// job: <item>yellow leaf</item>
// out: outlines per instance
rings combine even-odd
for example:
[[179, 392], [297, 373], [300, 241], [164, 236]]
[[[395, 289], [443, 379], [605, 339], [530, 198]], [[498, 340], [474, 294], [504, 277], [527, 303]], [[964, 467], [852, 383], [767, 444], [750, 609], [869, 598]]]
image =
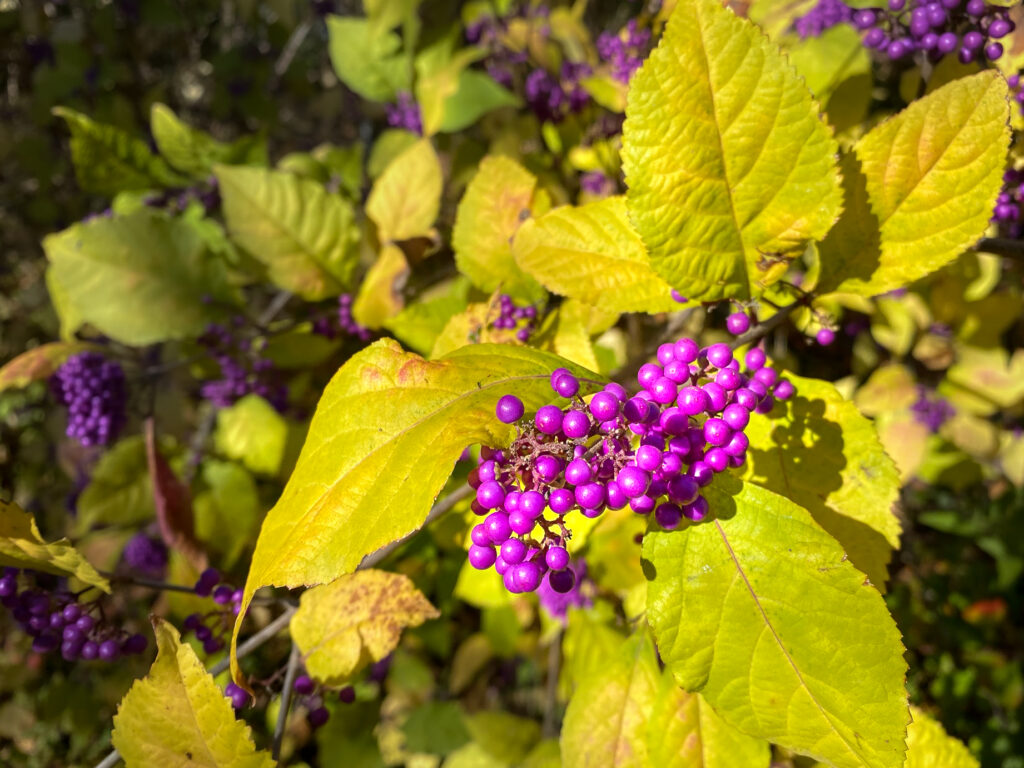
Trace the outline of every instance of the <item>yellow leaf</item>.
[[249, 726], [236, 718], [231, 704], [189, 646], [181, 643], [177, 630], [162, 620], [154, 618], [158, 655], [147, 677], [135, 682], [122, 701], [114, 718], [113, 744], [121, 754], [128, 768], [271, 768], [276, 765], [269, 753], [255, 750]]
[[403, 629], [418, 626], [428, 619], [437, 618], [440, 614], [406, 576], [377, 570], [363, 570], [344, 576], [329, 584], [312, 588], [302, 594], [299, 608], [291, 622], [291, 634], [302, 652], [306, 668], [313, 677], [329, 685], [340, 685], [365, 664], [383, 659], [396, 647]]
[[477, 172], [459, 203], [452, 235], [452, 244], [458, 269], [469, 278], [476, 287], [488, 292], [498, 290], [531, 301], [537, 301], [546, 295], [540, 285], [517, 265], [513, 257], [512, 241], [521, 224], [531, 216], [536, 179], [532, 174], [512, 159], [501, 156], [488, 156], [483, 159]]
[[85, 583], [99, 588], [106, 592], [110, 592], [109, 584], [77, 550], [65, 538], [48, 544], [43, 540], [33, 517], [15, 504], [0, 501], [0, 566], [41, 571], [62, 576], [72, 576]]
[[908, 728], [907, 740], [908, 750], [905, 768], [978, 768], [979, 764], [964, 744], [946, 733], [941, 724], [928, 716], [918, 708], [911, 707], [913, 721]]
[[1009, 139], [1007, 82], [997, 72], [990, 70], [947, 84], [871, 130], [855, 147], [863, 179], [857, 179], [844, 165], [844, 174], [853, 179], [853, 189], [847, 189], [845, 219], [823, 244], [820, 288], [873, 295], [908, 284], [952, 261], [984, 234], [1001, 187]]
[[551, 291], [609, 311], [618, 312], [669, 312], [680, 307], [671, 297], [671, 286], [652, 269], [642, 240], [629, 221], [625, 197], [617, 196], [579, 207], [566, 206], [550, 211], [538, 219], [525, 222], [516, 235], [513, 245], [516, 260], [520, 267]]
[[373, 329], [379, 329], [386, 322], [399, 314], [404, 306], [403, 289], [411, 269], [404, 253], [398, 246], [391, 244], [384, 244], [377, 259], [370, 268], [361, 284], [352, 309], [354, 319], [363, 326]]
[[440, 162], [429, 139], [421, 139], [397, 156], [387, 167], [375, 183], [366, 204], [366, 215], [377, 225], [381, 242], [406, 240], [411, 238], [428, 236], [439, 213], [443, 179]]
[[822, 239], [839, 215], [842, 194], [834, 159], [839, 149], [803, 81], [759, 29], [715, 0], [681, 0], [676, 6], [658, 46], [630, 84], [623, 136], [623, 164], [628, 185], [629, 214], [649, 251], [652, 267], [685, 296], [706, 300], [749, 297], [780, 277], [788, 260], [801, 253], [807, 241]]

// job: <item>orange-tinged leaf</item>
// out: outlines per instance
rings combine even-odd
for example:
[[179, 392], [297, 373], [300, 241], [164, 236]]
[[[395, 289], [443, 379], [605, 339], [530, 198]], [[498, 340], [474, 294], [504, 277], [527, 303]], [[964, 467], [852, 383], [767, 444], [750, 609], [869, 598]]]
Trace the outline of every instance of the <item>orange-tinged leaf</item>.
[[48, 378], [72, 355], [88, 349], [90, 345], [68, 342], [54, 342], [41, 345], [22, 353], [0, 367], [0, 391], [15, 388], [22, 388], [35, 381]]

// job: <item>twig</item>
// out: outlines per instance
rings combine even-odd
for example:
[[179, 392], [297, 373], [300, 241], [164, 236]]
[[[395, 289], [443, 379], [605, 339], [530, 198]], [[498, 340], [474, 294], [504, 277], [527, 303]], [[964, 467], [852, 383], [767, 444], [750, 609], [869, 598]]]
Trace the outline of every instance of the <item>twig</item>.
[[430, 511], [420, 527], [399, 539], [385, 546], [366, 556], [361, 562], [357, 570], [367, 569], [373, 567], [391, 554], [399, 547], [436, 519], [451, 509], [454, 505], [474, 492], [470, 486], [466, 485], [454, 491], [442, 500], [438, 501]]
[[1020, 261], [1024, 261], [1024, 240], [1018, 240], [1007, 238], [983, 238], [974, 246], [972, 250], [991, 254]]
[[257, 319], [257, 325], [262, 329], [266, 329], [270, 323], [285, 306], [290, 299], [292, 295], [287, 291], [282, 290], [274, 296], [267, 306]]
[[194, 593], [194, 587], [169, 583], [161, 581], [133, 575], [106, 571], [100, 571], [101, 574], [116, 583], [121, 583], [144, 587], [162, 591], [169, 591], [189, 593]]
[[286, 72], [306, 37], [311, 30], [313, 24], [308, 20], [304, 20], [292, 33], [274, 67], [274, 73], [275, 79], [281, 77]]
[[301, 656], [298, 647], [293, 641], [282, 690], [280, 706], [272, 742], [272, 756], [275, 761], [280, 761], [281, 747], [291, 701], [291, 695]]
[[183, 481], [186, 487], [190, 487], [194, 478], [202, 457], [206, 444], [210, 437], [216, 424], [218, 409], [210, 405], [202, 416], [201, 420], [191, 438], [183, 474]]
[[542, 732], [545, 737], [554, 738], [557, 734], [557, 726], [555, 712], [557, 705], [557, 697], [558, 681], [560, 673], [562, 631], [560, 627], [551, 641], [548, 651], [548, 664], [546, 686], [546, 696]]
[[784, 322], [795, 309], [806, 304], [810, 298], [809, 294], [782, 308], [764, 322], [758, 325], [746, 333], [736, 338], [730, 345], [734, 349], [758, 341]]

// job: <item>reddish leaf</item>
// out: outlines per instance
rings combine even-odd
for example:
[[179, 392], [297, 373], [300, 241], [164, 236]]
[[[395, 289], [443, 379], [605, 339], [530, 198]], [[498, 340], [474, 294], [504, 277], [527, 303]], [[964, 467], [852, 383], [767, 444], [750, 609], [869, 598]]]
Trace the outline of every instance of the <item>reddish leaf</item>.
[[156, 513], [162, 537], [168, 548], [178, 551], [200, 572], [207, 567], [207, 557], [194, 533], [194, 520], [191, 499], [188, 489], [177, 477], [157, 446], [156, 433], [153, 418], [148, 418], [145, 423], [145, 434], [147, 462], [153, 488]]

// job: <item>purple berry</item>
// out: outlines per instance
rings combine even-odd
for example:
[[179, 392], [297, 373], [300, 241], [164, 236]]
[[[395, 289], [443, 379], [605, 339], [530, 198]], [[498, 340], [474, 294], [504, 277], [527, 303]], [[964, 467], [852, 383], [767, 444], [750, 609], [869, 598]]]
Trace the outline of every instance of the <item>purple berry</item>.
[[562, 422], [562, 430], [566, 437], [573, 439], [577, 439], [585, 437], [588, 433], [590, 429], [590, 422], [588, 417], [583, 411], [577, 410], [570, 410], [565, 415]]
[[563, 546], [552, 546], [547, 551], [545, 557], [545, 561], [548, 567], [554, 571], [560, 571], [566, 568], [569, 563], [569, 553]]
[[570, 373], [567, 372], [560, 375], [553, 383], [553, 389], [560, 395], [566, 398], [570, 398], [576, 395], [580, 389], [580, 385], [578, 379]]
[[824, 346], [828, 346], [832, 344], [835, 339], [835, 332], [828, 328], [820, 328], [816, 335], [816, 340], [819, 345]]
[[561, 432], [563, 414], [560, 408], [554, 405], [547, 405], [539, 408], [535, 416], [535, 426], [541, 432], [548, 435], [553, 435]]
[[482, 546], [474, 544], [469, 547], [468, 557], [470, 564], [475, 568], [479, 570], [483, 570], [490, 567], [494, 564], [496, 557], [495, 550], [490, 546]]
[[527, 554], [527, 546], [519, 539], [512, 538], [501, 545], [501, 557], [508, 565], [516, 565], [524, 561]]
[[600, 509], [604, 503], [605, 497], [605, 486], [600, 483], [586, 483], [577, 487], [575, 491], [575, 500], [584, 511], [590, 510], [591, 511]]
[[293, 687], [296, 693], [306, 696], [311, 695], [315, 689], [315, 682], [307, 675], [304, 674], [299, 676], [294, 680]]
[[551, 491], [549, 497], [549, 505], [552, 511], [558, 514], [564, 514], [573, 508], [575, 504], [575, 498], [573, 492], [564, 488], [558, 488]]
[[499, 420], [504, 423], [509, 424], [516, 422], [523, 416], [525, 411], [523, 403], [519, 398], [511, 394], [507, 394], [499, 399], [496, 408], [496, 413]]

